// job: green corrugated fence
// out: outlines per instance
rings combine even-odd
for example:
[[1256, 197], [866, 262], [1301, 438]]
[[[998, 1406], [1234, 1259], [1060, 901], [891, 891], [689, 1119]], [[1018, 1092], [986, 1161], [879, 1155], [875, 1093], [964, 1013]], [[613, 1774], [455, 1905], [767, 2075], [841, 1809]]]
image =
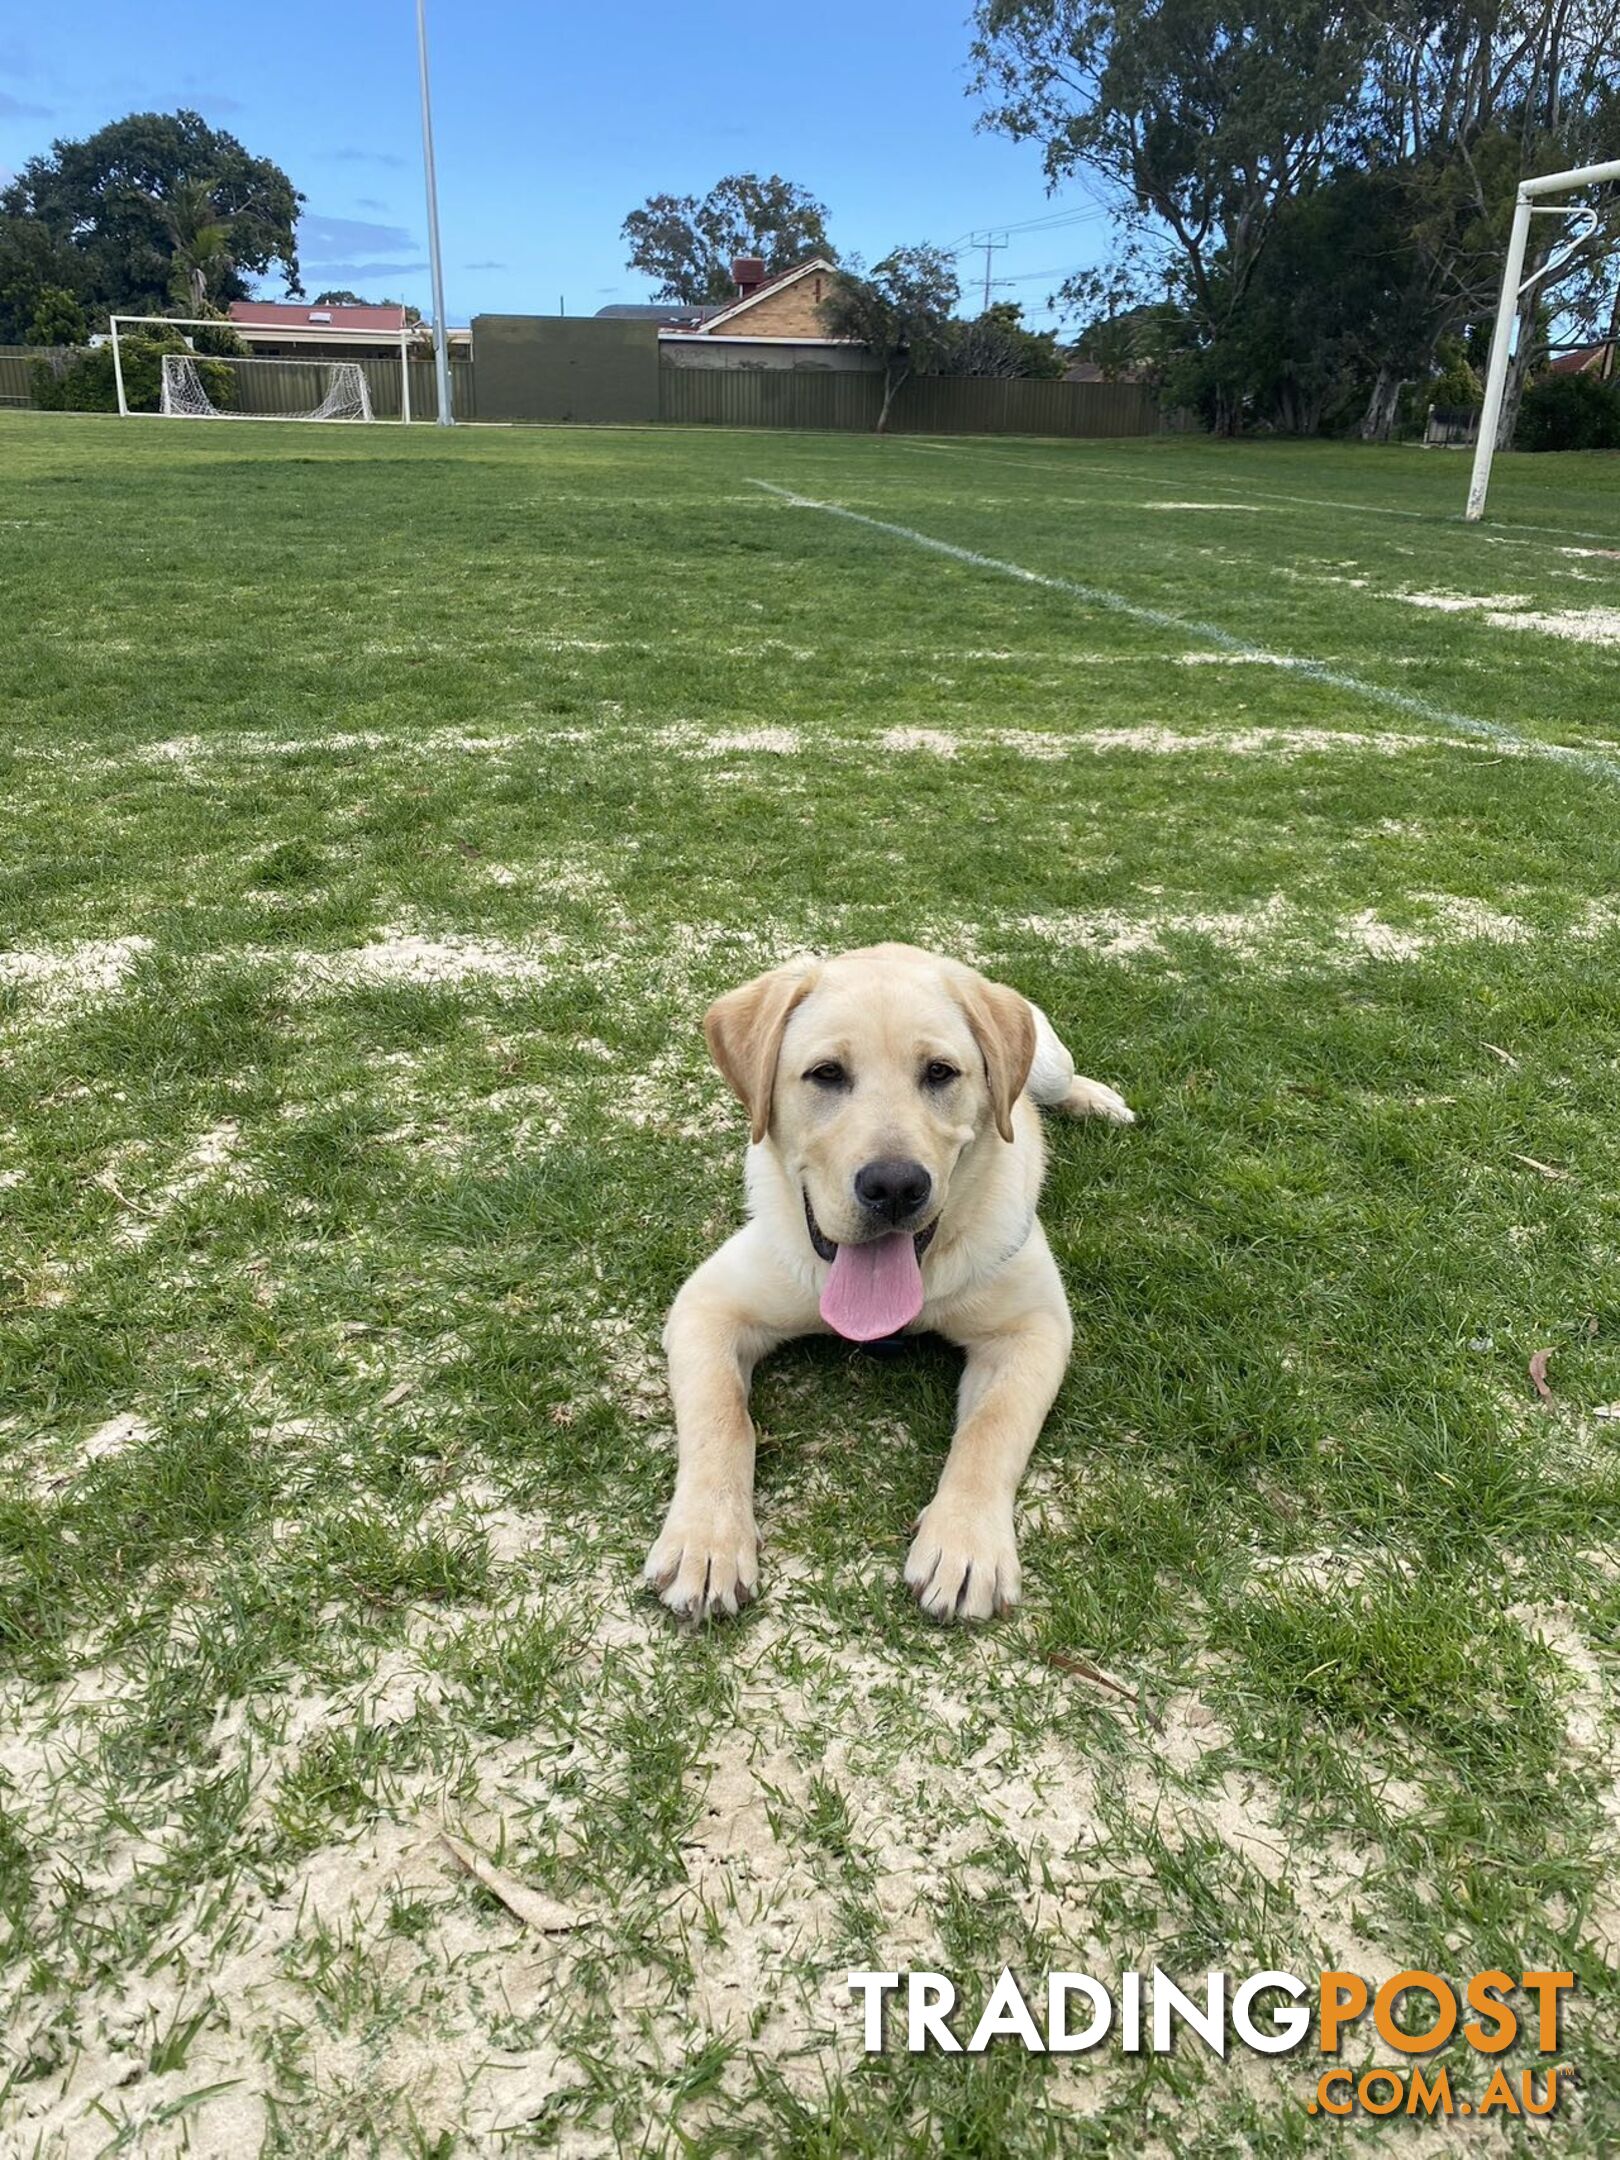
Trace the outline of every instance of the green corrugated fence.
[[1161, 423], [1157, 397], [1149, 387], [1140, 383], [918, 376], [907, 381], [897, 395], [888, 426], [896, 432], [1014, 434], [1100, 438], [1158, 433]]
[[881, 408], [881, 378], [870, 372], [849, 372], [691, 368], [664, 364], [660, 371], [660, 418], [671, 423], [750, 427], [872, 430]]
[[[908, 380], [897, 392], [887, 425], [894, 433], [1009, 433], [1053, 436], [1104, 437], [1158, 433], [1162, 425], [1157, 398], [1145, 384], [922, 376]], [[665, 364], [661, 371], [661, 418], [675, 423], [785, 428], [872, 430], [882, 404], [881, 380], [876, 373], [691, 368]]]
[[32, 406], [31, 368], [37, 361], [68, 357], [66, 349], [21, 345], [0, 345], [0, 407]]
[[[1158, 433], [1166, 424], [1154, 392], [1144, 384], [921, 376], [903, 384], [892, 406], [888, 427], [894, 433], [1018, 434], [1099, 438]], [[656, 367], [657, 416], [668, 424], [871, 431], [881, 406], [881, 378], [873, 371], [687, 367], [661, 360]], [[238, 411], [267, 416], [310, 409], [319, 400], [327, 380], [320, 362], [290, 364], [250, 359], [236, 366]], [[402, 405], [398, 354], [378, 351], [360, 358], [376, 419], [398, 419]], [[30, 366], [54, 355], [42, 348], [0, 347], [0, 405], [30, 404]], [[495, 403], [486, 417], [521, 421], [559, 418], [560, 412], [522, 409], [528, 377], [520, 371], [511, 382], [490, 383]], [[437, 415], [432, 355], [422, 352], [409, 361], [412, 420], [428, 422]], [[457, 419], [480, 418], [474, 361], [469, 357], [451, 357], [452, 393]], [[608, 416], [579, 410], [577, 396], [569, 409], [578, 418]], [[587, 318], [574, 327], [576, 339], [594, 324]], [[550, 380], [538, 378], [537, 402]]]
[[[231, 364], [237, 392], [235, 411], [269, 417], [312, 409], [325, 392], [327, 363], [249, 358]], [[365, 376], [374, 417], [379, 420], [398, 420], [402, 407], [401, 370], [397, 352], [377, 352], [358, 357], [357, 363]], [[432, 356], [412, 356], [408, 364], [412, 421], [431, 421], [437, 414], [436, 374]], [[457, 419], [475, 418], [472, 360], [451, 355], [452, 404]]]
[[[325, 363], [317, 360], [286, 362], [249, 355], [233, 363], [237, 412], [268, 417], [307, 411], [318, 403], [326, 387]], [[0, 345], [0, 406], [31, 406], [31, 366], [41, 360], [66, 362], [72, 355], [69, 349]], [[399, 418], [401, 411], [401, 373], [397, 350], [364, 354], [356, 361], [365, 375], [374, 416], [380, 420]], [[437, 413], [436, 375], [432, 355], [413, 355], [409, 361], [412, 421], [432, 421]], [[452, 354], [450, 363], [455, 416], [464, 420], [476, 417], [472, 359]]]

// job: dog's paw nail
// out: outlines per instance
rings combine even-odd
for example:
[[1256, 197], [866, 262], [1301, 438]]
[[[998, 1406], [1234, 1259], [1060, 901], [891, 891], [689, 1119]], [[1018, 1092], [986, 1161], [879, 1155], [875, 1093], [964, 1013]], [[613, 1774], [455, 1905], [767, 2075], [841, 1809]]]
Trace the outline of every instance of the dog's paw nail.
[[940, 1622], [983, 1620], [1009, 1610], [1019, 1599], [1019, 1572], [1012, 1522], [988, 1520], [979, 1511], [930, 1510], [924, 1512], [923, 1525], [908, 1557], [903, 1578], [927, 1614]]
[[667, 1525], [648, 1558], [644, 1572], [645, 1584], [677, 1618], [694, 1629], [710, 1618], [732, 1617], [758, 1593], [756, 1537], [751, 1519], [723, 1510], [692, 1514], [685, 1510], [674, 1529]]

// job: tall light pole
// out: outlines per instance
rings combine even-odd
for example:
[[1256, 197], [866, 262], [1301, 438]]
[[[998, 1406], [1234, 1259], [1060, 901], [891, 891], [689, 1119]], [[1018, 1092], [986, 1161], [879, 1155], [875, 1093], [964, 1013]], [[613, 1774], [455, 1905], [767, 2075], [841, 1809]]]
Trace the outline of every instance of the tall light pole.
[[442, 427], [454, 424], [448, 348], [428, 70], [425, 0], [417, 0], [416, 7], [423, 145], [433, 309], [433, 329], [437, 391], [437, 420]]

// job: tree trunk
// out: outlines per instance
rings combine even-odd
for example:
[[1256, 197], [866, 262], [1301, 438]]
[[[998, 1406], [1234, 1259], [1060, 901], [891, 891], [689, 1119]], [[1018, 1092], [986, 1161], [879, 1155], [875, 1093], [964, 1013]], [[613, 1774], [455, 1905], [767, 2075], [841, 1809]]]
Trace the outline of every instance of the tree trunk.
[[1504, 384], [1503, 397], [1495, 447], [1500, 451], [1510, 448], [1515, 434], [1520, 403], [1531, 368], [1543, 356], [1536, 314], [1538, 291], [1533, 289], [1520, 302], [1515, 350], [1509, 363]]
[[1384, 364], [1379, 368], [1359, 431], [1363, 441], [1385, 443], [1390, 439], [1395, 424], [1400, 394], [1405, 382], [1390, 365]]
[[896, 393], [911, 372], [909, 364], [896, 374], [892, 368], [885, 370], [884, 392], [880, 411], [875, 427], [875, 432], [881, 433], [885, 431], [891, 406]]

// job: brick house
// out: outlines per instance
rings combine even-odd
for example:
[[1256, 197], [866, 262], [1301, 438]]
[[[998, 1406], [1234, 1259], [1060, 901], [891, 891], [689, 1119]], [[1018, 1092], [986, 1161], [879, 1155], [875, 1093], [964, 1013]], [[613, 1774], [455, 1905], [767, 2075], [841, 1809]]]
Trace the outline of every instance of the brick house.
[[1555, 375], [1592, 374], [1605, 381], [1612, 379], [1616, 368], [1616, 339], [1612, 338], [1559, 353], [1549, 362], [1548, 373]]
[[826, 332], [819, 310], [827, 296], [837, 267], [829, 257], [817, 256], [768, 278], [761, 260], [741, 257], [732, 265], [739, 297], [705, 317], [691, 335], [803, 340], [825, 338]]
[[654, 320], [662, 336], [710, 337], [781, 340], [798, 343], [824, 341], [827, 336], [818, 311], [837, 269], [830, 257], [817, 256], [773, 276], [766, 276], [764, 263], [758, 258], [738, 257], [731, 266], [737, 295], [724, 303], [700, 305], [677, 303], [614, 304], [596, 311], [603, 318]]

